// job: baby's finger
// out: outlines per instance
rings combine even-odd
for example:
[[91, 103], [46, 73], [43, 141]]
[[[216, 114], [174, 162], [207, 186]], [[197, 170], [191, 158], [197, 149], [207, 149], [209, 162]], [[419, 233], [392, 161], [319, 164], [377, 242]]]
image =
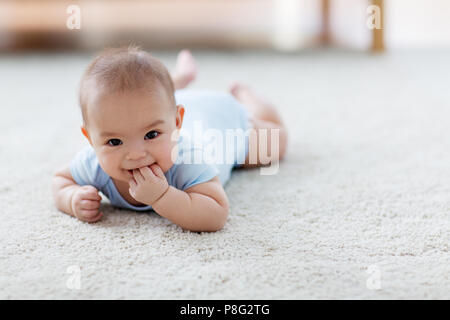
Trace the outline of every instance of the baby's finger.
[[135, 189], [137, 186], [137, 184], [135, 180], [133, 179], [132, 178], [129, 182], [130, 189]]
[[80, 208], [78, 211], [78, 215], [84, 218], [88, 219], [93, 217], [97, 215], [98, 214], [98, 210], [96, 209], [86, 209]]
[[99, 195], [97, 190], [89, 189], [87, 190], [83, 190], [82, 194], [84, 199], [97, 200], [101, 201], [101, 196]]
[[133, 175], [132, 175], [129, 181], [129, 183], [134, 182], [136, 185], [137, 183], [137, 182]]
[[165, 177], [163, 172], [160, 166], [158, 165], [153, 164], [151, 167], [152, 170], [154, 174], [160, 178], [161, 178]]
[[99, 211], [96, 209], [81, 209], [79, 213], [79, 216], [81, 220], [88, 222], [95, 221], [99, 214]]
[[103, 212], [99, 212], [96, 216], [92, 218], [89, 222], [95, 222], [99, 221], [102, 217], [103, 216]]
[[130, 195], [134, 198], [136, 198], [135, 189], [132, 189], [130, 186], [129, 191]]
[[155, 176], [154, 175], [152, 171], [149, 167], [141, 167], [143, 168], [139, 168], [139, 169], [141, 173], [144, 177], [145, 178], [151, 179]]
[[98, 214], [93, 217], [92, 217], [87, 220], [84, 221], [91, 223], [96, 222], [100, 220], [102, 218], [103, 214], [104, 213], [100, 212]]
[[143, 176], [139, 170], [135, 169], [134, 171], [133, 169], [133, 175], [137, 183], [143, 183], [145, 180]]
[[81, 203], [80, 207], [83, 209], [89, 209], [87, 210], [98, 209], [100, 207], [100, 203], [99, 201], [89, 200], [82, 200]]

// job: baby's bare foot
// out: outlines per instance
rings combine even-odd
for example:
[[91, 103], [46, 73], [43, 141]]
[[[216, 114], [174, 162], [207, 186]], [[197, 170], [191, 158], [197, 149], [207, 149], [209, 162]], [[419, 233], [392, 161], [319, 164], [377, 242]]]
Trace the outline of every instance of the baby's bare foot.
[[247, 85], [242, 84], [238, 82], [234, 82], [229, 89], [230, 93], [249, 110], [253, 117], [263, 120], [276, 122], [281, 124], [281, 120], [278, 115], [273, 105], [263, 97], [257, 93]]
[[194, 81], [197, 75], [197, 68], [195, 60], [192, 55], [190, 51], [185, 49], [180, 51], [178, 55], [174, 72], [172, 74], [172, 78], [174, 83], [175, 89], [183, 89], [193, 81]]
[[249, 94], [250, 96], [251, 92], [248, 86], [245, 85], [238, 82], [235, 82], [231, 84], [229, 90], [232, 95], [238, 100], [242, 102], [244, 102], [249, 99]]
[[259, 106], [269, 104], [258, 95], [248, 86], [238, 82], [233, 82], [229, 89], [230, 93], [239, 101], [248, 107], [250, 111], [254, 111]]

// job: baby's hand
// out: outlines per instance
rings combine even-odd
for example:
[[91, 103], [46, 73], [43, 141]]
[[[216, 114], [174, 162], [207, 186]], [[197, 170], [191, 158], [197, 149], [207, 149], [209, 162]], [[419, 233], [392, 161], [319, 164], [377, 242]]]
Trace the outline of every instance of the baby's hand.
[[133, 170], [133, 175], [134, 179], [131, 179], [129, 183], [130, 186], [129, 191], [131, 196], [138, 201], [147, 205], [151, 205], [164, 195], [163, 194], [169, 189], [169, 186], [167, 180], [160, 166], [156, 164], [153, 164], [149, 167], [145, 167]]
[[98, 191], [95, 187], [88, 185], [78, 187], [72, 196], [71, 205], [72, 211], [75, 216], [80, 220], [87, 222], [96, 222], [101, 219], [103, 213], [98, 211], [99, 207], [100, 207], [101, 197], [98, 193]]

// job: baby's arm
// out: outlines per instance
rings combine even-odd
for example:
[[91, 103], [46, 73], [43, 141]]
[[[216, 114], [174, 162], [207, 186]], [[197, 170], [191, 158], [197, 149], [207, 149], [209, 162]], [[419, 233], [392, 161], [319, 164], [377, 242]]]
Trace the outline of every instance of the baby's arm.
[[198, 184], [183, 191], [170, 186], [166, 193], [159, 199], [152, 206], [156, 212], [175, 223], [184, 229], [195, 231], [217, 231], [223, 228], [227, 219], [229, 208], [227, 196], [217, 176], [207, 182]]
[[101, 219], [102, 213], [98, 210], [100, 206], [101, 198], [96, 188], [90, 185], [80, 186], [74, 181], [68, 166], [54, 173], [52, 184], [52, 189], [56, 207], [61, 211], [77, 218], [83, 221], [90, 222], [95, 222]]

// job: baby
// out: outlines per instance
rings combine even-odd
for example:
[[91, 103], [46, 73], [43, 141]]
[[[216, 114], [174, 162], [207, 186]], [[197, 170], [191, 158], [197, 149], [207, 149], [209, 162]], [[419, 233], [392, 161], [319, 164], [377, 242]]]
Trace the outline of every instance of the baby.
[[[229, 93], [183, 89], [196, 78], [196, 63], [188, 50], [179, 52], [174, 72], [170, 75], [164, 65], [148, 53], [136, 47], [129, 47], [106, 49], [90, 63], [81, 80], [79, 96], [83, 122], [81, 130], [90, 145], [76, 155], [72, 162], [55, 173], [52, 186], [55, 202], [58, 209], [85, 222], [95, 222], [101, 219], [103, 213], [99, 211], [101, 200], [100, 191], [108, 198], [113, 206], [138, 211], [152, 210], [186, 230], [197, 231], [216, 231], [222, 229], [227, 219], [229, 208], [227, 196], [223, 188], [233, 169], [260, 166], [276, 163], [284, 156], [287, 142], [286, 130], [276, 110], [247, 87], [238, 83], [232, 85]], [[226, 150], [226, 156], [232, 155], [232, 161], [206, 161], [206, 154], [212, 144], [218, 145], [210, 155], [220, 153], [223, 144], [218, 133], [231, 131], [246, 131], [245, 140], [233, 150]], [[202, 126], [216, 134], [208, 137], [195, 138], [195, 132]]]

